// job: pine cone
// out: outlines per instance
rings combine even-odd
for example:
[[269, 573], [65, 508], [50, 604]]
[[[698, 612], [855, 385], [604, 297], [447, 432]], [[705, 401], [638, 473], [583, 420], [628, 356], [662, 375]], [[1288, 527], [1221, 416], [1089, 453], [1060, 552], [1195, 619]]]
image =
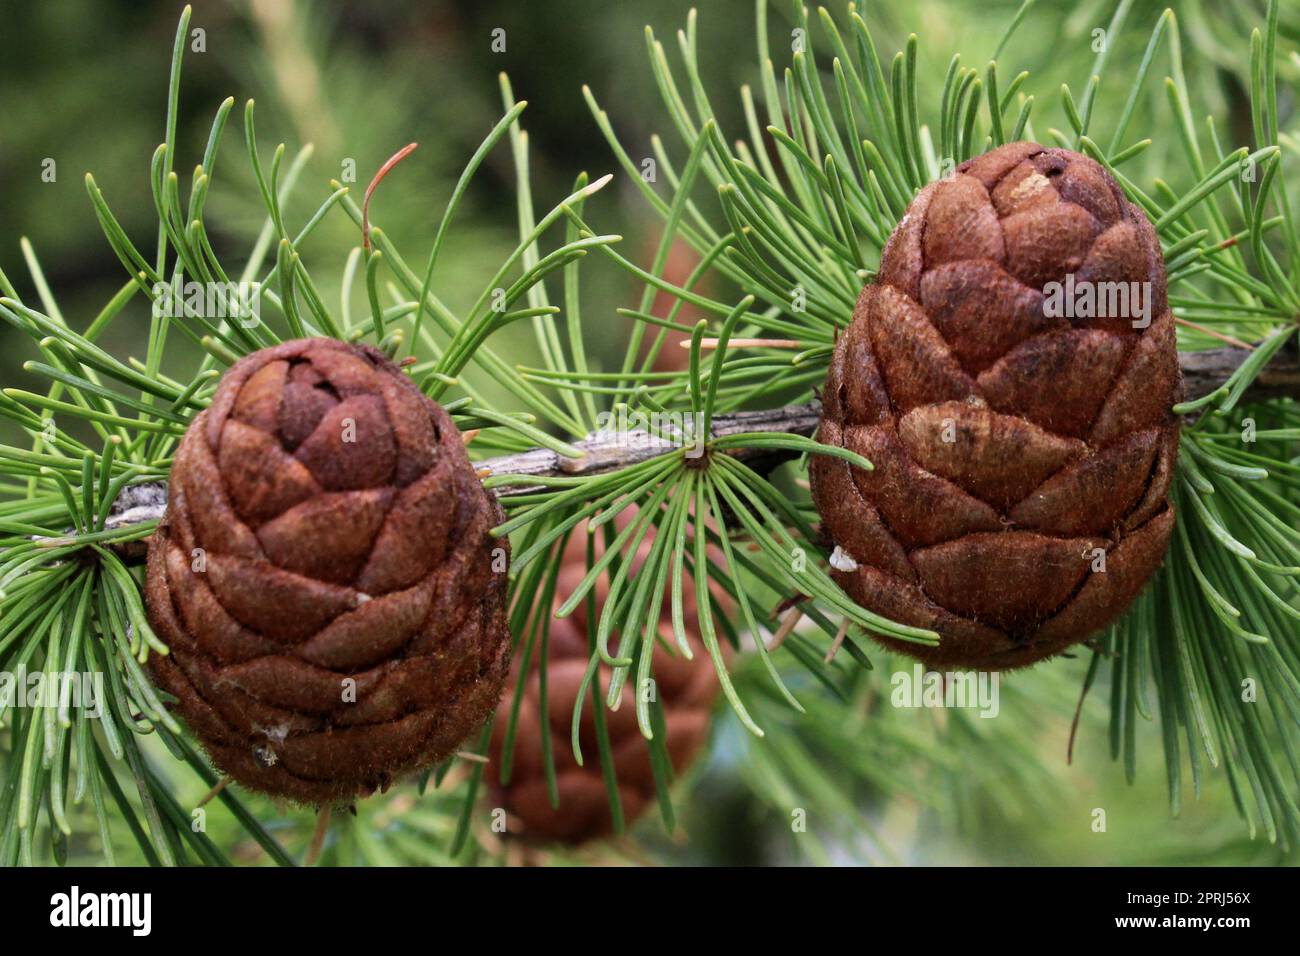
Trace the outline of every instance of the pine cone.
[[288, 342], [249, 355], [227, 371], [208, 409], [196, 417], [181, 442], [171, 474], [167, 514], [151, 541], [146, 592], [151, 622], [171, 652], [150, 657], [151, 671], [219, 768], [252, 789], [306, 803], [344, 802], [386, 786], [395, 776], [446, 757], [493, 712], [507, 671], [510, 641], [504, 610], [506, 542], [489, 537], [500, 508], [477, 480], [453, 421], [376, 349], [323, 338]]
[[[1167, 497], [1178, 450], [1179, 424], [1171, 410], [1182, 388], [1160, 244], [1151, 225], [1098, 163], [1074, 152], [1015, 142], [961, 164], [954, 177], [931, 184], [918, 194], [884, 250], [877, 280], [862, 291], [850, 326], [838, 341], [826, 386], [820, 440], [859, 452], [876, 466], [868, 472], [827, 456], [813, 459], [813, 492], [826, 529], [838, 548], [836, 579], [859, 604], [892, 620], [938, 631], [942, 640], [936, 649], [882, 638], [884, 644], [934, 665], [1001, 669], [1022, 666], [1059, 652], [1109, 623], [1126, 608], [1161, 562], [1175, 519]], [[1062, 298], [1089, 285], [1094, 292], [1109, 291], [1098, 283], [1140, 283], [1149, 327], [1116, 299], [1099, 317], [1062, 313]]]
[[[588, 688], [579, 736], [586, 765], [578, 766], [571, 745], [572, 715], [590, 658], [585, 600], [566, 618], [553, 619], [548, 642], [547, 713], [543, 719], [540, 704], [540, 676], [535, 660], [524, 686], [513, 751], [510, 783], [503, 786], [495, 775], [495, 799], [522, 824], [523, 836], [529, 840], [562, 842], [575, 845], [612, 835], [613, 826], [591, 709], [594, 694], [603, 708], [610, 671], [602, 665], [600, 685]], [[667, 750], [674, 772], [680, 773], [692, 763], [707, 741], [717, 684], [714, 668], [698, 632], [692, 581], [684, 581], [683, 612], [694, 660], [688, 661], [676, 653], [669, 598], [665, 596], [661, 633], [674, 652], [657, 645], [652, 666], [657, 693], [664, 706]], [[624, 819], [630, 824], [656, 800], [649, 748], [636, 720], [633, 678], [624, 686], [619, 709], [604, 711]], [[586, 575], [586, 535], [575, 534], [566, 550], [557, 583], [557, 608]], [[490, 761], [498, 774], [502, 764], [502, 749], [512, 707], [511, 692], [497, 710]], [[551, 807], [546, 781], [541, 735], [549, 733], [559, 796], [558, 808]], [[599, 608], [608, 589], [603, 575], [595, 585]], [[518, 660], [510, 684], [517, 687]]]

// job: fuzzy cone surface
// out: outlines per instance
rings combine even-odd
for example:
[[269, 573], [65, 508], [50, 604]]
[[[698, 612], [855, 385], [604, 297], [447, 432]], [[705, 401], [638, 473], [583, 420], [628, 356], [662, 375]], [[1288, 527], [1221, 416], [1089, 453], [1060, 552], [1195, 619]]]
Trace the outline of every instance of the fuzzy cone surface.
[[304, 803], [345, 802], [384, 787], [396, 776], [444, 758], [491, 715], [508, 669], [510, 639], [504, 611], [506, 579], [499, 542], [487, 533], [500, 519], [500, 508], [479, 482], [449, 416], [377, 349], [327, 339], [295, 340], [248, 355], [225, 373], [209, 408], [196, 417], [179, 446], [170, 478], [168, 512], [150, 543], [146, 592], [150, 621], [171, 652], [150, 657], [151, 672], [219, 768], [252, 789]]
[[[812, 458], [813, 495], [827, 532], [838, 549], [834, 577], [860, 605], [893, 621], [937, 630], [942, 641], [934, 648], [880, 637], [883, 643], [932, 665], [1008, 669], [1049, 657], [1105, 626], [1127, 607], [1160, 564], [1175, 521], [1168, 495], [1177, 455], [1180, 424], [1170, 410], [1183, 390], [1162, 254], [1154, 228], [1098, 163], [1077, 153], [1018, 141], [968, 161], [918, 194], [884, 249], [877, 279], [861, 292], [851, 324], [838, 340], [825, 389], [820, 440], [859, 452], [875, 465], [871, 472], [823, 455]], [[1049, 282], [1065, 282], [1138, 283], [1151, 324], [1135, 329], [1136, 309], [1102, 308], [1098, 317], [1048, 316]], [[1095, 570], [1097, 549], [1105, 552], [1104, 573]]]
[[[498, 709], [491, 745], [494, 797], [520, 824], [520, 835], [528, 841], [579, 844], [613, 835], [614, 830], [592, 709], [593, 694], [603, 709], [611, 672], [604, 664], [586, 694], [578, 737], [586, 765], [579, 767], [571, 749], [572, 717], [590, 660], [587, 606], [585, 599], [568, 617], [552, 619], [549, 636], [545, 710], [535, 648], [518, 698], [513, 690]], [[666, 729], [665, 746], [674, 773], [681, 773], [695, 760], [707, 741], [718, 684], [713, 664], [699, 634], [693, 583], [689, 577], [683, 581], [683, 617], [694, 660], [686, 660], [677, 649], [671, 618], [671, 599], [665, 593], [659, 643], [654, 650], [653, 669], [657, 698], [662, 702]], [[636, 720], [635, 675], [624, 685], [618, 709], [604, 711], [621, 809], [627, 824], [642, 815], [657, 799], [650, 750]], [[587, 535], [575, 533], [565, 550], [557, 580], [555, 608], [575, 590], [587, 572]], [[518, 716], [509, 783], [501, 783], [505, 741], [511, 712], [517, 704]], [[553, 755], [559, 804], [551, 807], [545, 772], [544, 741]], [[604, 575], [596, 582], [597, 620], [609, 589]], [[524, 653], [517, 655], [511, 683], [516, 688]], [[641, 546], [641, 560], [650, 547], [647, 540]]]

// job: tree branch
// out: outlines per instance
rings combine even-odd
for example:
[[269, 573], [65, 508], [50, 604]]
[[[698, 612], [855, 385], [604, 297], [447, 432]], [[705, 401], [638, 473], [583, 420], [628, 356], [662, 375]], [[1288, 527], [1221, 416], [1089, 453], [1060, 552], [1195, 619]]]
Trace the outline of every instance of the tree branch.
[[[1227, 347], [1196, 352], [1180, 353], [1180, 363], [1189, 401], [1198, 398], [1219, 388], [1251, 354], [1250, 350], [1234, 347]], [[1300, 358], [1293, 349], [1284, 348], [1257, 376], [1243, 397], [1244, 402], [1281, 397], [1300, 398]]]
[[[543, 447], [475, 462], [481, 477], [492, 475], [519, 475], [545, 477], [595, 475], [626, 467], [680, 448], [682, 446], [639, 430], [627, 432], [602, 431], [574, 444], [585, 453], [580, 459], [569, 459]], [[715, 438], [745, 432], [792, 433], [811, 437], [821, 417], [821, 403], [815, 400], [805, 404], [715, 416], [711, 435]], [[1180, 361], [1188, 400], [1202, 397], [1220, 387], [1250, 354], [1249, 350], [1230, 347], [1180, 354]], [[152, 482], [125, 488], [116, 500], [104, 525], [108, 531], [162, 519], [166, 504], [166, 483]], [[1288, 351], [1278, 355], [1262, 370], [1244, 396], [1244, 401], [1281, 397], [1300, 398], [1300, 358]], [[498, 497], [508, 497], [538, 490], [542, 486], [520, 483], [495, 488]], [[771, 456], [769, 448], [746, 453], [743, 449], [734, 453], [739, 457]], [[140, 542], [129, 542], [116, 546], [129, 552], [139, 552]]]

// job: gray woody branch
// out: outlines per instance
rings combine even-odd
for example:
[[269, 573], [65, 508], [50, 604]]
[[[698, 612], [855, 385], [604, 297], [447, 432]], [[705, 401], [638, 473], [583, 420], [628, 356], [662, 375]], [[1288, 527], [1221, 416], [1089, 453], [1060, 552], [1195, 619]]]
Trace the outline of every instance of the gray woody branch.
[[[632, 465], [682, 447], [642, 431], [628, 433], [600, 432], [574, 444], [585, 454], [579, 459], [566, 458], [548, 449], [538, 448], [475, 462], [481, 475], [516, 475], [546, 477], [594, 475]], [[821, 403], [817, 401], [768, 410], [739, 412], [714, 417], [712, 432], [714, 438], [745, 432], [792, 433], [811, 437], [820, 421]], [[1188, 399], [1196, 399], [1220, 387], [1250, 354], [1246, 349], [1229, 347], [1179, 355]], [[166, 483], [154, 482], [124, 488], [105, 522], [109, 531], [162, 518], [166, 504]], [[1300, 358], [1288, 351], [1278, 355], [1262, 370], [1244, 397], [1246, 401], [1287, 396], [1300, 398]], [[535, 491], [541, 486], [523, 483], [500, 486], [495, 491], [500, 498]], [[738, 456], [747, 458], [747, 453], [740, 449]], [[760, 454], [773, 454], [765, 448]]]

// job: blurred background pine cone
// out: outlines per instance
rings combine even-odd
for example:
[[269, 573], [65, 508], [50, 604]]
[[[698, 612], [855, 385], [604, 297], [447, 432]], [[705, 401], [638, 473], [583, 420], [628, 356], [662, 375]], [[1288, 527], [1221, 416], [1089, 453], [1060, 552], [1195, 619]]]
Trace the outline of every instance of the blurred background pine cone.
[[378, 350], [327, 338], [286, 342], [245, 357], [225, 374], [208, 409], [197, 416], [181, 442], [171, 473], [167, 514], [151, 541], [146, 592], [151, 623], [171, 652], [150, 657], [151, 672], [220, 769], [251, 789], [307, 803], [345, 802], [385, 787], [394, 777], [447, 756], [493, 712], [508, 666], [510, 639], [504, 612], [508, 544], [487, 534], [500, 519], [499, 507], [478, 481], [451, 418]]
[[[603, 709], [611, 670], [602, 664], [583, 705], [580, 739], [585, 765], [578, 766], [571, 747], [572, 716], [589, 659], [587, 601], [583, 600], [568, 617], [553, 619], [549, 635], [546, 714], [542, 714], [539, 675], [535, 654], [523, 686], [509, 783], [502, 785], [503, 745], [516, 690], [509, 691], [498, 709], [492, 741], [491, 758], [494, 798], [513, 817], [511, 829], [530, 841], [578, 844], [613, 835], [613, 821], [602, 771], [592, 708], [592, 695]], [[665, 593], [660, 629], [661, 641], [654, 651], [653, 670], [656, 696], [662, 701], [667, 731], [665, 744], [674, 773], [681, 773], [694, 761], [708, 740], [712, 708], [718, 689], [713, 663], [699, 635], [693, 582], [688, 576], [683, 583], [683, 615], [694, 660], [686, 660], [677, 649], [671, 621], [671, 598]], [[637, 725], [634, 676], [624, 685], [618, 710], [604, 710], [624, 821], [630, 824], [648, 809], [656, 800], [649, 746]], [[553, 606], [558, 608], [587, 574], [587, 536], [579, 525], [563, 554]], [[551, 807], [545, 775], [542, 734], [549, 734], [559, 797], [558, 807]], [[605, 574], [595, 584], [597, 620], [609, 587]], [[518, 688], [519, 659], [517, 655], [509, 686]], [[640, 559], [649, 550], [648, 541], [642, 541]]]
[[875, 465], [869, 472], [821, 455], [812, 460], [812, 493], [836, 549], [834, 576], [859, 604], [894, 621], [937, 630], [942, 642], [935, 649], [884, 638], [883, 643], [933, 665], [1005, 669], [1047, 658], [1105, 626], [1127, 607], [1161, 562], [1175, 519], [1168, 497], [1178, 450], [1179, 422], [1170, 409], [1181, 396], [1181, 378], [1161, 248], [1152, 225], [1099, 164], [1078, 153], [1023, 142], [1009, 144], [959, 165], [954, 176], [930, 184], [918, 194], [883, 251], [878, 277], [861, 294], [851, 324], [839, 338], [826, 385], [820, 439], [861, 453]]

